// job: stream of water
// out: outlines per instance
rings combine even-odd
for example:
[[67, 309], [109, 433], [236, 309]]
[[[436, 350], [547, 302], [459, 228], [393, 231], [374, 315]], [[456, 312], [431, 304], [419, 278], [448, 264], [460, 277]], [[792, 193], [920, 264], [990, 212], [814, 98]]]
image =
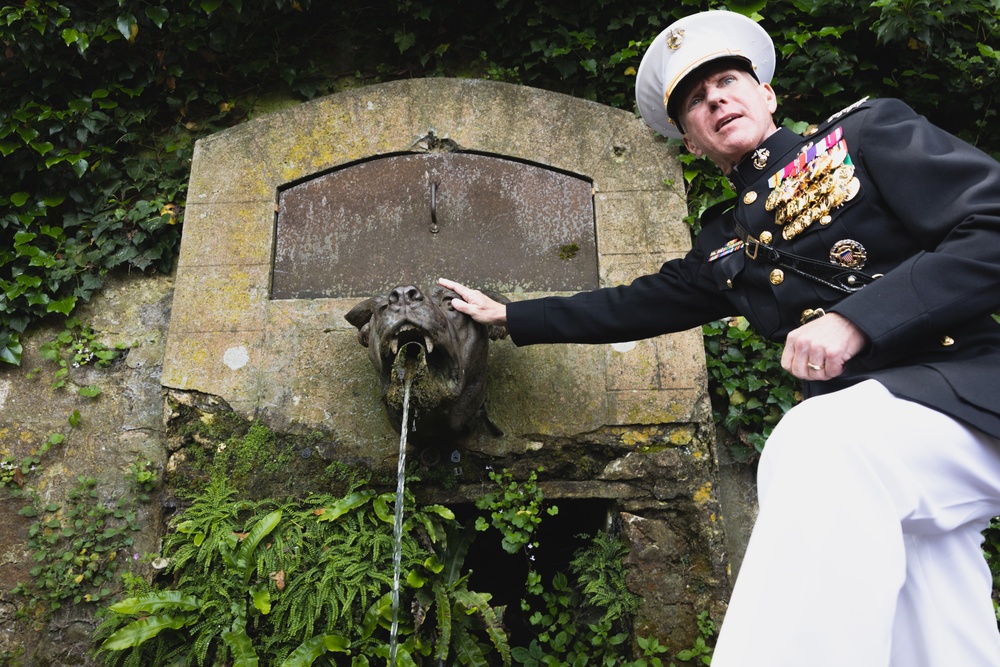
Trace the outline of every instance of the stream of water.
[[398, 648], [399, 596], [402, 549], [403, 514], [405, 483], [405, 454], [408, 430], [408, 416], [412, 375], [407, 369], [404, 381], [403, 413], [399, 449], [397, 476], [397, 487], [395, 503], [394, 531], [393, 572], [393, 581], [391, 593], [391, 610], [392, 615], [390, 635], [389, 667], [395, 667]]

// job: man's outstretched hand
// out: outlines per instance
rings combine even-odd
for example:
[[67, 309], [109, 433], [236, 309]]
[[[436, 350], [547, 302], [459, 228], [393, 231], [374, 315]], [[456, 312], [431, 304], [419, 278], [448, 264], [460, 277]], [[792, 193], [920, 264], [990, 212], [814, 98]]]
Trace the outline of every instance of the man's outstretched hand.
[[439, 278], [438, 282], [442, 286], [453, 291], [460, 296], [460, 300], [453, 300], [452, 305], [456, 310], [468, 315], [474, 320], [483, 324], [494, 326], [506, 326], [506, 305], [492, 299], [481, 292], [467, 287], [459, 283], [443, 278]]

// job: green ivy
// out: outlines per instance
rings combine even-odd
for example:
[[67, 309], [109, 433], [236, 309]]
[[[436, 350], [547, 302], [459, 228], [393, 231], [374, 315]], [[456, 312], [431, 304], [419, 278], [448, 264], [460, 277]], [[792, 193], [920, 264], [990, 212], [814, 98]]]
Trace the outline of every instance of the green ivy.
[[[728, 8], [762, 20], [774, 39], [779, 58], [774, 84], [780, 96], [779, 115], [784, 125], [799, 129], [864, 96], [901, 96], [939, 125], [999, 156], [1000, 136], [987, 130], [995, 124], [1000, 77], [1000, 19], [995, 0], [879, 0], [863, 7], [843, 0], [682, 1], [669, 6], [651, 2], [625, 4], [602, 0], [577, 6], [497, 0], [471, 4], [433, 0], [375, 1], [366, 5], [284, 0], [185, 0], [174, 3], [140, 0], [34, 0], [0, 8], [1, 67], [5, 92], [0, 102], [0, 238], [0, 361], [18, 364], [22, 353], [20, 335], [39, 318], [67, 316], [94, 295], [110, 270], [169, 271], [176, 257], [194, 140], [246, 119], [262, 99], [272, 95], [304, 100], [349, 86], [410, 77], [455, 76], [493, 78], [547, 89], [631, 110], [637, 64], [652, 38], [673, 19], [704, 9]], [[697, 217], [709, 206], [732, 195], [726, 180], [709, 163], [684, 155], [684, 185], [689, 203], [689, 220], [697, 233]], [[767, 422], [752, 416], [729, 421], [757, 449]]]
[[140, 529], [133, 501], [127, 497], [112, 503], [101, 500], [95, 478], [80, 476], [64, 504], [52, 502], [43, 504], [36, 498], [18, 513], [35, 520], [28, 529], [28, 546], [35, 564], [30, 571], [30, 579], [16, 585], [10, 593], [26, 597], [27, 603], [22, 612], [46, 618], [65, 603], [80, 604], [100, 601], [112, 594], [117, 587], [116, 579], [122, 556], [131, 554], [135, 533]]
[[[122, 356], [126, 346], [122, 343], [112, 348], [98, 341], [98, 333], [75, 317], [66, 318], [64, 329], [53, 340], [43, 343], [39, 348], [40, 357], [59, 366], [54, 374], [53, 388], [62, 388], [66, 386], [71, 370], [85, 366], [91, 366], [97, 368], [106, 368]], [[93, 398], [101, 394], [101, 389], [95, 385], [84, 387], [77, 387], [76, 391], [80, 396]]]
[[762, 338], [751, 329], [743, 317], [703, 325], [710, 388], [716, 413], [715, 420], [738, 438], [739, 445], [733, 448], [737, 460], [748, 460], [754, 457], [763, 449], [765, 441], [781, 417], [801, 399], [797, 380], [782, 370], [780, 363], [782, 347]]
[[491, 526], [499, 531], [502, 536], [502, 547], [508, 553], [518, 553], [523, 549], [537, 547], [533, 539], [534, 532], [541, 523], [543, 511], [551, 516], [558, 514], [558, 507], [553, 506], [543, 509], [543, 496], [537, 484], [537, 470], [532, 470], [527, 480], [520, 482], [514, 479], [507, 469], [499, 472], [490, 469], [487, 474], [495, 486], [495, 490], [485, 493], [476, 499], [475, 504], [477, 508], [489, 512], [489, 519], [480, 515], [474, 524], [477, 531], [486, 531]]

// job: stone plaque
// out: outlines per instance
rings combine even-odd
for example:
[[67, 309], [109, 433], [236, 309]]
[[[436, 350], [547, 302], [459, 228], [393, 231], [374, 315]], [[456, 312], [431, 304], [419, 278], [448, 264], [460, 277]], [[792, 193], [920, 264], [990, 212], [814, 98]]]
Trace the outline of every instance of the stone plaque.
[[524, 162], [471, 153], [426, 153], [393, 155], [358, 163], [288, 186], [279, 192], [271, 299], [366, 297], [398, 284], [430, 285], [443, 275], [479, 288], [491, 288], [502, 292], [575, 291], [598, 288], [598, 269], [592, 184], [589, 180]]

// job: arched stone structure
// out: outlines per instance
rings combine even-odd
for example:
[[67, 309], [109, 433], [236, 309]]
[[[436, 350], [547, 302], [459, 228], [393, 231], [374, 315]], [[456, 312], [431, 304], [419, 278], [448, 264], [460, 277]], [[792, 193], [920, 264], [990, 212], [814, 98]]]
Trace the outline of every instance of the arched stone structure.
[[[479, 80], [427, 79], [393, 82], [340, 93], [259, 118], [197, 142], [162, 376], [164, 387], [220, 396], [243, 415], [262, 418], [278, 430], [329, 433], [329, 458], [395, 467], [398, 438], [379, 403], [378, 379], [345, 316], [358, 298], [272, 299], [270, 293], [279, 192], [287, 186], [350, 164], [379, 157], [450, 150], [509, 158], [588, 179], [592, 186], [598, 281], [602, 286], [626, 283], [690, 249], [682, 174], [675, 150], [630, 113], [543, 90]], [[631, 545], [630, 586], [646, 600], [636, 620], [636, 633], [664, 637], [677, 650], [696, 635], [695, 614], [708, 608], [719, 618], [728, 587], [718, 506], [711, 417], [700, 331], [690, 331], [624, 345], [515, 347], [507, 340], [491, 347], [488, 409], [503, 435], [484, 433], [463, 444], [466, 466], [494, 458], [526, 467], [543, 460], [552, 474], [543, 486], [547, 498], [603, 499]], [[458, 485], [445, 500], [468, 500], [481, 492], [480, 475], [463, 478], [457, 465]], [[447, 263], [448, 277], [466, 279], [460, 252]], [[538, 291], [507, 294], [512, 300], [547, 294]], [[356, 253], [385, 253], [385, 248], [356, 247]], [[386, 287], [396, 285], [397, 276], [386, 276]]]

